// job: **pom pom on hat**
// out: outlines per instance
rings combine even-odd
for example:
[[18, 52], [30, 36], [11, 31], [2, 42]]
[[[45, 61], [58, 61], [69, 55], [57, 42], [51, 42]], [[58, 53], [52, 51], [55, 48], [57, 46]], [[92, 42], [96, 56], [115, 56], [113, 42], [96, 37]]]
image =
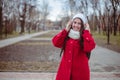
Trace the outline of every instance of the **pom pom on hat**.
[[78, 13], [80, 14], [75, 14], [77, 15], [73, 16], [72, 20], [76, 19], [74, 18], [78, 18], [82, 19], [82, 20], [84, 24], [87, 23], [87, 20], [85, 16], [81, 13]]

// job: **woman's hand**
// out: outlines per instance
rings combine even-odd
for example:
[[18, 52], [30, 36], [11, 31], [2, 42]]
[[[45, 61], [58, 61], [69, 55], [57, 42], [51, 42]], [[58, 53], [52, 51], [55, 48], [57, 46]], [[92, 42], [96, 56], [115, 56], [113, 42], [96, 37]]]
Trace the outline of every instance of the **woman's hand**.
[[68, 22], [65, 29], [68, 31], [71, 29], [72, 25], [72, 20], [68, 21]]
[[90, 27], [88, 23], [87, 23], [83, 26], [85, 26], [85, 30], [88, 30], [90, 33]]

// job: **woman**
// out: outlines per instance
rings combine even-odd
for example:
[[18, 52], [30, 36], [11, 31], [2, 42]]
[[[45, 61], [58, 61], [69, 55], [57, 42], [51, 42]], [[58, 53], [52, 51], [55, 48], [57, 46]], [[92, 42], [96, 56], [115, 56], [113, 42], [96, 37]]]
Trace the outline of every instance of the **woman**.
[[53, 37], [52, 41], [54, 45], [55, 46], [59, 48], [62, 48], [63, 50], [63, 54], [59, 68], [56, 76], [56, 80], [90, 80], [90, 72], [89, 68], [88, 59], [86, 55], [88, 51], [89, 53], [91, 50], [95, 48], [95, 44], [94, 40], [91, 35], [90, 32], [89, 25], [87, 24], [87, 20], [84, 16], [83, 14], [78, 14], [74, 16], [71, 21], [69, 21], [65, 29], [64, 29], [59, 33], [55, 36]]

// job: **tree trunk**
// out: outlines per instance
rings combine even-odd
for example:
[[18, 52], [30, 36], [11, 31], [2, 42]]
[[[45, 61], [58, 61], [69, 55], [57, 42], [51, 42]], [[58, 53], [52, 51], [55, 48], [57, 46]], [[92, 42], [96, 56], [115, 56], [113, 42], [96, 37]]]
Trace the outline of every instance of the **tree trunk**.
[[119, 21], [120, 17], [120, 13], [117, 18], [117, 20], [116, 25], [118, 26], [119, 36], [120, 34], [120, 24], [119, 23], [120, 19]]
[[114, 36], [116, 36], [117, 29], [116, 20], [116, 9], [114, 9], [114, 14], [113, 12], [114, 20]]
[[21, 30], [20, 34], [21, 34], [25, 32], [24, 29], [24, 24], [26, 23], [23, 21], [25, 20], [21, 21]]
[[2, 13], [2, 5], [1, 7], [2, 3], [2, 0], [0, 0], [0, 40], [2, 37], [2, 31], [3, 25], [2, 22], [3, 24]]
[[27, 4], [25, 2], [24, 5], [23, 14], [19, 16], [23, 19], [20, 20], [21, 24], [21, 30], [20, 34], [24, 33], [25, 32], [24, 28], [25, 24], [25, 21], [27, 9]]

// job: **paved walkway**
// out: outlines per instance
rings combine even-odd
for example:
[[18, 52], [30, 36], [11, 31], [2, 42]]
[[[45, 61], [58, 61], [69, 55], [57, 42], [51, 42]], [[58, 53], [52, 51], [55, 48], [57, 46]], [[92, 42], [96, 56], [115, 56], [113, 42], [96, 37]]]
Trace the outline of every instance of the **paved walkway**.
[[[0, 80], [55, 80], [55, 77], [56, 73], [40, 73], [26, 72], [0, 72]], [[91, 80], [120, 80], [120, 73], [114, 73], [110, 72], [112, 73], [108, 72], [100, 72], [102, 73], [98, 72], [91, 72]]]
[[0, 40], [0, 48], [10, 45], [23, 40], [29, 39], [35, 36], [41, 35], [46, 33], [50, 31], [42, 31], [44, 32], [40, 32], [32, 34], [26, 34], [22, 36], [14, 38], [7, 39], [3, 40]]
[[[96, 49], [93, 50], [92, 53], [90, 61], [91, 73], [91, 80], [120, 80], [120, 53], [118, 53], [114, 51], [108, 50], [108, 49], [97, 46], [96, 45]], [[55, 74], [57, 73], [44, 73], [28, 72], [0, 72], [0, 80], [55, 80]], [[50, 31], [44, 31], [46, 32], [41, 32], [29, 35], [30, 34], [14, 38], [3, 40], [0, 41], [0, 48], [13, 44], [22, 40], [29, 39], [34, 36], [40, 35], [46, 33]], [[98, 71], [93, 71], [96, 70]], [[93, 69], [95, 70], [92, 70]]]

